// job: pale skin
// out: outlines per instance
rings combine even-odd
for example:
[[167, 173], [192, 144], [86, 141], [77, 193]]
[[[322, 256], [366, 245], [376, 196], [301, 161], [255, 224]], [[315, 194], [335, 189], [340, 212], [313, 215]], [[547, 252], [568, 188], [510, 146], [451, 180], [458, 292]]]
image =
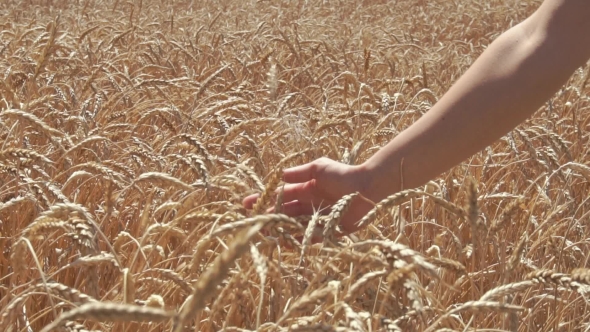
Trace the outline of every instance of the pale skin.
[[[529, 117], [561, 87], [575, 71], [586, 63], [590, 57], [590, 0], [545, 0], [538, 10], [524, 21], [505, 32], [493, 42], [440, 100], [421, 118], [397, 136], [365, 162], [359, 165], [347, 165], [325, 158], [318, 159], [310, 163], [284, 170], [283, 213], [291, 216], [310, 215], [320, 207], [328, 207], [346, 194], [357, 192], [371, 201], [376, 202], [401, 190], [419, 187], [480, 151], [505, 135]], [[345, 233], [357, 231], [356, 222], [374, 206], [370, 202], [356, 198], [339, 225]], [[251, 208], [259, 195], [252, 195], [245, 198], [243, 203], [246, 208]]]

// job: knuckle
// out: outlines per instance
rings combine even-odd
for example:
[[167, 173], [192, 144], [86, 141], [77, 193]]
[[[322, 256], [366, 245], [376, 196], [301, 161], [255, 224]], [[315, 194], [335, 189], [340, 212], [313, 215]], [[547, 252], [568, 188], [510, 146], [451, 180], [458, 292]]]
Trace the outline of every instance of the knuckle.
[[307, 182], [302, 185], [301, 188], [302, 192], [307, 193], [313, 193], [315, 190], [316, 186], [316, 182], [313, 178], [313, 180]]
[[329, 164], [331, 160], [325, 157], [322, 157], [312, 162], [311, 167], [311, 174], [313, 179], [315, 179]]
[[315, 162], [319, 165], [325, 165], [329, 163], [332, 160], [326, 157], [322, 157], [315, 160]]

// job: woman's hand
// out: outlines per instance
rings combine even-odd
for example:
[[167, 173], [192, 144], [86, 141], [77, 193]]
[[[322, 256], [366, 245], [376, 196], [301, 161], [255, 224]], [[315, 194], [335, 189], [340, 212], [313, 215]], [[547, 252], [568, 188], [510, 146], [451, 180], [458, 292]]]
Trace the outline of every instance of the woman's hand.
[[[369, 181], [368, 175], [363, 166], [354, 166], [345, 164], [326, 158], [321, 158], [312, 162], [285, 170], [282, 179], [287, 183], [284, 187], [282, 213], [294, 217], [304, 215], [310, 215], [319, 210], [325, 215], [330, 212], [330, 207], [345, 195], [357, 192], [364, 196]], [[347, 234], [357, 230], [356, 224], [373, 206], [370, 202], [357, 196], [353, 201], [340, 223], [341, 230]], [[252, 208], [259, 194], [246, 197], [243, 201], [243, 205], [248, 209]]]

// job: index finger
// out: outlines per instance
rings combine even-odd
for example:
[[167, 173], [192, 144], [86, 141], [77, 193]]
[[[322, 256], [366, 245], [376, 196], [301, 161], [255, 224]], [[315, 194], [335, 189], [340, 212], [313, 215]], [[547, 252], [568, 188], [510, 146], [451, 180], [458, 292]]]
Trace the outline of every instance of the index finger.
[[242, 202], [243, 206], [247, 209], [252, 209], [258, 198], [259, 198], [260, 194], [253, 194], [244, 198]]
[[283, 170], [283, 180], [287, 183], [301, 183], [309, 181], [313, 179], [314, 175], [315, 167], [313, 163], [309, 163], [302, 165]]

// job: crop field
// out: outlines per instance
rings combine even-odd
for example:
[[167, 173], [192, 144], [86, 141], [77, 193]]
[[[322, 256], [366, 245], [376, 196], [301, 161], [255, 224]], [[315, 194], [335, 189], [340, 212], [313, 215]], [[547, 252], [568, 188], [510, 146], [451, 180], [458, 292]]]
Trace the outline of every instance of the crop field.
[[[146, 331], [392, 331], [588, 331], [590, 327], [590, 225], [589, 65], [579, 68], [562, 88], [527, 121], [489, 147], [420, 188], [409, 188], [376, 204], [364, 218], [365, 228], [342, 237], [337, 226], [352, 196], [311, 216], [290, 217], [281, 213], [282, 170], [323, 157], [359, 165], [428, 110], [496, 37], [528, 16], [540, 5], [540, 1], [492, 0], [328, 1], [324, 0], [164, 1], [148, 0], [4, 1], [0, 7], [0, 331]], [[245, 209], [241, 201], [253, 192], [262, 194], [253, 209]]]

